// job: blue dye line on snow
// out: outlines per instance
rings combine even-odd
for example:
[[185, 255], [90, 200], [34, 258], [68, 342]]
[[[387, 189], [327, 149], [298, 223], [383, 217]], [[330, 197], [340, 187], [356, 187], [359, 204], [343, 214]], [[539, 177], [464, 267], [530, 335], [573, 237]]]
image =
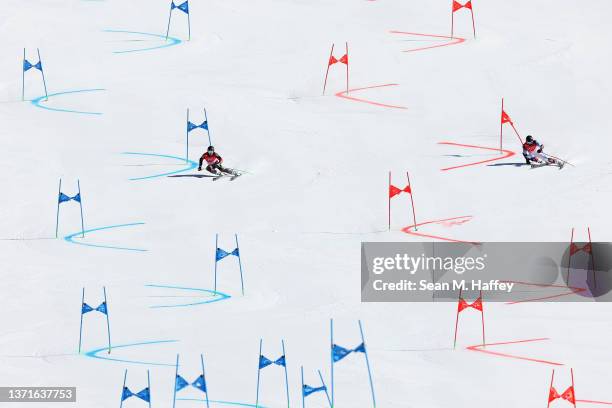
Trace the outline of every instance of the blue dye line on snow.
[[[246, 407], [263, 408], [267, 408], [263, 405], [259, 404], [257, 406], [253, 404], [234, 402], [227, 401], [209, 400], [210, 403], [212, 403], [220, 405], [226, 405], [237, 406]], [[206, 402], [206, 400], [204, 399], [190, 398], [177, 398], [177, 400], [186, 401]]]
[[[122, 359], [99, 354], [108, 350], [108, 345], [100, 348], [94, 349], [83, 353], [84, 356], [95, 359], [121, 363], [153, 366], [176, 367], [175, 363], [169, 363], [153, 362], [134, 360]], [[113, 345], [112, 350], [118, 349], [159, 344], [176, 343], [180, 340], [156, 340], [154, 341], [150, 341], [127, 344], [119, 345]], [[223, 405], [244, 407], [267, 408], [260, 404], [257, 407], [253, 404], [244, 403], [220, 400], [210, 400], [209, 402], [219, 405]], [[188, 401], [196, 401], [205, 402], [205, 399], [187, 398], [177, 398], [177, 400]]]
[[[176, 171], [170, 172], [135, 178], [131, 178], [128, 180], [133, 181], [157, 178], [176, 174], [181, 173], [195, 169], [199, 164], [191, 160], [186, 160], [189, 166], [185, 168]], [[174, 159], [180, 161], [185, 162], [185, 158], [175, 156], [159, 154], [144, 153], [132, 152], [124, 152], [121, 154], [131, 155], [135, 155], [157, 157]]]
[[[183, 41], [177, 38], [168, 36], [167, 41], [170, 41], [161, 45], [145, 48], [124, 50], [118, 51], [113, 51], [114, 54], [119, 54], [135, 52], [141, 52], [170, 47], [181, 44]], [[115, 33], [119, 33], [141, 35], [152, 37], [160, 38], [166, 41], [166, 36], [157, 34], [150, 33], [121, 30], [106, 29], [102, 32]]]
[[[64, 237], [64, 240], [70, 243], [74, 244], [87, 246], [99, 248], [121, 250], [143, 252], [149, 251], [146, 249], [123, 247], [112, 246], [106, 245], [81, 242], [74, 241], [74, 238], [82, 235], [82, 231], [80, 231]], [[97, 231], [106, 230], [116, 228], [144, 225], [143, 221], [136, 223], [122, 224], [96, 228], [85, 230], [85, 234]]]
[[[108, 346], [103, 346], [105, 347], [95, 349], [84, 353], [83, 354], [87, 357], [109, 361], [124, 363], [144, 365], [174, 367], [176, 363], [167, 363], [151, 362], [135, 360], [131, 360], [116, 358], [109, 355], [103, 356], [97, 354], [108, 351]], [[124, 348], [141, 346], [158, 344], [173, 343], [179, 342], [179, 340], [159, 340], [155, 341], [151, 341], [127, 344], [119, 345], [113, 345], [112, 350]]]
[[[44, 95], [31, 100], [32, 105], [38, 108], [59, 112], [80, 114], [91, 115], [101, 115], [104, 114], [100, 112], [82, 111], [60, 108], [56, 108], [48, 106], [41, 105], [41, 102], [48, 98]], [[50, 98], [57, 96], [72, 94], [77, 93], [81, 93], [94, 92], [105, 91], [105, 89], [99, 88], [89, 89], [67, 91], [50, 94], [47, 96]]]
[[213, 303], [229, 299], [231, 296], [227, 294], [213, 290], [197, 288], [182, 287], [165, 285], [147, 284], [146, 287], [170, 289], [183, 290], [190, 291], [203, 292], [212, 294], [215, 298], [205, 300], [200, 302], [188, 303], [184, 304], [166, 305], [155, 305], [149, 307], [151, 308], [170, 308], [181, 307], [196, 306], [200, 305]]

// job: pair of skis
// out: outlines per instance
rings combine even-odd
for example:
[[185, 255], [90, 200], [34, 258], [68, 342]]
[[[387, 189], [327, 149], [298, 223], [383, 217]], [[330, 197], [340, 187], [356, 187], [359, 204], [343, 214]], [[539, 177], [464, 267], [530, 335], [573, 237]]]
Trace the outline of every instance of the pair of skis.
[[554, 156], [543, 153], [544, 156], [546, 157], [547, 161], [543, 162], [532, 162], [531, 164], [531, 168], [533, 169], [548, 166], [557, 166], [560, 170], [566, 165], [564, 164], [569, 164], [573, 166], [572, 164], [564, 160]]
[[533, 169], [548, 166], [557, 166], [560, 170], [564, 167], [565, 163], [566, 162], [560, 161], [557, 161], [553, 162], [547, 162], [531, 163], [531, 169]]
[[226, 169], [226, 171], [222, 171], [217, 175], [213, 177], [213, 182], [222, 178], [229, 177], [230, 181], [232, 181], [244, 174], [240, 172], [233, 169]]

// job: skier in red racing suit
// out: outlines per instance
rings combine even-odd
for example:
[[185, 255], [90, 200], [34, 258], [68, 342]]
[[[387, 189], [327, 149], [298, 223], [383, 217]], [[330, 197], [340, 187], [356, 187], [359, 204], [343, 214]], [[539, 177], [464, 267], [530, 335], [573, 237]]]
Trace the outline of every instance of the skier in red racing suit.
[[217, 153], [215, 151], [213, 146], [209, 146], [206, 152], [200, 157], [198, 171], [202, 171], [202, 165], [205, 160], [207, 164], [206, 170], [212, 173], [218, 175], [222, 173], [220, 172], [228, 173], [228, 169], [227, 169], [222, 166], [223, 158]]
[[544, 146], [541, 144], [530, 135], [528, 135], [524, 144], [523, 145], [523, 155], [525, 159], [527, 164], [531, 164], [531, 162], [540, 163], [556, 164], [558, 162], [552, 158], [547, 156], [543, 151]]

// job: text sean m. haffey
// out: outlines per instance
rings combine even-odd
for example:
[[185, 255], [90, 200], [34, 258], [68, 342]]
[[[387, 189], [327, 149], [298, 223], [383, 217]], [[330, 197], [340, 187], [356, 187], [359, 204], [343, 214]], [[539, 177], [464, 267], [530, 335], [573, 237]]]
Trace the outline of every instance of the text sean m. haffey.
[[413, 281], [403, 279], [395, 282], [386, 282], [382, 280], [375, 280], [373, 283], [374, 290], [379, 291], [439, 291], [462, 290], [502, 291], [510, 293], [514, 286], [514, 282], [506, 282], [498, 280], [488, 280], [490, 281], [478, 280], [467, 281], [465, 280], [454, 280], [450, 282], [431, 282], [427, 280]]

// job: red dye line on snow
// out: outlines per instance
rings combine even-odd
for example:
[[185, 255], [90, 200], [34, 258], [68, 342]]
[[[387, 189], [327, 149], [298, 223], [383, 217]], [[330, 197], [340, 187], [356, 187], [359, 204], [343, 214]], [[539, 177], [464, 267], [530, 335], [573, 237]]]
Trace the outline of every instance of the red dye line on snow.
[[[520, 360], [556, 366], [563, 366], [562, 363], [504, 353], [483, 349], [483, 347], [524, 343], [548, 340], [548, 338], [533, 339], [494, 343], [482, 345], [475, 345], [467, 347], [468, 350], [479, 352], [494, 356]], [[450, 225], [457, 224], [461, 224], [470, 220], [472, 216], [463, 216], [440, 220], [429, 221], [406, 227], [402, 231], [408, 234], [417, 236], [442, 240], [452, 242], [468, 242], [459, 240], [427, 234], [420, 233], [412, 230], [417, 227], [428, 224], [450, 222]], [[417, 33], [391, 30], [391, 34], [407, 35], [412, 36], [446, 39], [450, 42], [435, 45], [410, 49], [401, 51], [406, 53], [421, 51], [460, 44], [467, 41], [463, 38], [440, 35]], [[506, 303], [513, 304], [545, 300], [553, 298], [565, 296], [581, 292], [587, 290], [584, 288], [579, 288], [550, 284], [540, 284], [516, 281], [513, 283], [530, 286], [557, 288], [568, 288], [570, 292], [551, 296]], [[502, 150], [503, 156], [491, 159], [441, 169], [441, 171], [445, 171], [472, 166], [505, 159], [515, 155], [515, 152], [508, 150]], [[471, 145], [449, 142], [440, 142], [439, 144], [449, 145], [495, 151], [499, 151], [499, 149], [481, 146]], [[580, 403], [612, 406], [612, 402], [589, 400], [575, 400]], [[336, 96], [386, 107], [395, 107], [349, 97], [340, 92]]]
[[453, 37], [441, 35], [427, 34], [419, 33], [407, 32], [392, 30], [389, 33], [394, 34], [408, 35], [424, 37], [439, 38], [451, 40], [450, 42], [431, 46], [423, 47], [416, 48], [402, 51], [403, 52], [413, 52], [426, 50], [436, 48], [455, 45], [460, 44], [466, 41], [464, 38], [457, 37]]
[[480, 243], [454, 239], [445, 237], [428, 234], [421, 233], [417, 231], [411, 229], [425, 225], [432, 224], [442, 224], [446, 222], [451, 222], [450, 226], [451, 225], [457, 225], [462, 224], [471, 220], [473, 216], [459, 216], [461, 217], [456, 217], [438, 220], [435, 220], [423, 222], [403, 228], [402, 231], [408, 234], [421, 237], [430, 238], [451, 242], [469, 243], [474, 244], [478, 244]]
[[509, 281], [501, 281], [504, 282], [515, 283], [517, 284], [529, 286], [545, 287], [564, 288], [578, 290], [584, 290], [583, 288], [571, 287], [563, 285], [549, 284], [544, 284], [528, 282], [520, 281], [513, 281], [507, 280]]
[[586, 288], [580, 288], [560, 285], [550, 284], [542, 284], [525, 282], [517, 281], [501, 281], [503, 282], [514, 283], [520, 285], [541, 287], [552, 288], [556, 288], [567, 289], [571, 291], [569, 292], [553, 295], [537, 298], [528, 299], [511, 302], [505, 303], [510, 305], [529, 302], [545, 300], [566, 296], [582, 292], [586, 290]]
[[385, 84], [359, 88], [351, 89], [347, 91], [342, 91], [335, 94], [335, 96], [353, 101], [365, 103], [381, 107], [397, 109], [407, 109], [407, 107], [387, 104], [381, 103], [360, 98], [352, 97], [347, 94], [351, 92], [356, 92], [364, 90], [379, 88], [393, 86], [397, 86], [400, 84], [391, 83], [393, 84]]
[[[446, 171], [455, 169], [462, 168], [495, 161], [502, 160], [510, 157], [516, 154], [515, 152], [508, 150], [501, 150], [505, 155], [498, 157], [494, 158], [476, 162], [455, 166], [439, 169], [442, 171]], [[499, 152], [501, 149], [488, 147], [474, 145], [464, 144], [452, 142], [440, 142], [437, 144], [448, 145], [479, 149], [494, 151]]]
[[[390, 33], [393, 34], [408, 35], [422, 37], [446, 39], [451, 40], [447, 43], [439, 44], [431, 46], [417, 48], [401, 51], [404, 52], [413, 52], [448, 46], [460, 44], [466, 41], [464, 38], [432, 34], [416, 33], [391, 30]], [[335, 94], [336, 96], [350, 100], [369, 104], [381, 107], [396, 109], [409, 109], [404, 106], [386, 104], [360, 98], [353, 97], [348, 95], [351, 92], [390, 86], [396, 86], [399, 84], [385, 84], [383, 85], [378, 85], [374, 86], [351, 89], [339, 92]], [[368, 0], [372, 2], [376, 0]]]
[[560, 363], [546, 360], [533, 358], [498, 352], [482, 349], [484, 347], [515, 344], [549, 340], [548, 338], [535, 338], [537, 339], [532, 339], [513, 341], [474, 345], [466, 348], [467, 350], [479, 352], [499, 357], [522, 360], [527, 361], [550, 365], [559, 366], [564, 366]]
[[589, 400], [584, 400], [576, 399], [576, 402], [593, 404], [606, 405], [612, 405], [612, 402], [599, 401]]

